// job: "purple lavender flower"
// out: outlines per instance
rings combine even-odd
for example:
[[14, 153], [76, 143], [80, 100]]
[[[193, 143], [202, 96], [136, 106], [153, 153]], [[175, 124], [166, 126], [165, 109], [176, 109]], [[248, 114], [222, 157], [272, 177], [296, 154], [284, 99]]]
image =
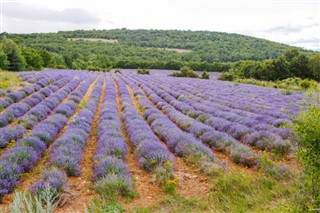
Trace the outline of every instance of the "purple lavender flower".
[[47, 147], [45, 143], [38, 138], [37, 137], [29, 136], [19, 140], [16, 145], [16, 146], [23, 147], [29, 147], [33, 148], [36, 152], [36, 153], [41, 154], [45, 151]]
[[7, 94], [6, 97], [8, 97], [14, 101], [15, 103], [19, 101], [25, 97], [25, 93], [24, 93], [20, 91], [16, 92], [15, 92]]
[[4, 116], [0, 116], [0, 128], [1, 128], [8, 125], [8, 121]]
[[23, 135], [27, 132], [25, 128], [23, 126], [17, 125], [19, 126], [7, 127], [0, 129], [0, 148], [5, 148], [11, 141], [16, 140], [17, 140], [23, 137]]
[[109, 174], [122, 174], [126, 175], [129, 174], [129, 171], [122, 160], [110, 156], [101, 160], [96, 164], [94, 166], [94, 172], [95, 170], [94, 179], [96, 180], [108, 175]]
[[3, 196], [13, 191], [14, 187], [18, 184], [18, 181], [22, 172], [22, 170], [20, 166], [10, 161], [0, 161], [0, 200], [2, 200]]
[[106, 138], [100, 137], [99, 139], [97, 151], [95, 155], [95, 160], [99, 160], [106, 157], [111, 156], [118, 157], [116, 158], [124, 159], [126, 155], [127, 151], [127, 147], [125, 142], [123, 138], [119, 137], [114, 137]]
[[61, 192], [63, 189], [63, 188], [67, 187], [67, 177], [65, 173], [59, 170], [55, 169], [52, 170], [44, 172], [41, 178], [41, 181], [39, 181], [33, 184], [30, 189], [31, 193], [35, 195], [39, 195], [47, 188], [52, 192], [57, 194]]
[[25, 146], [17, 146], [10, 149], [1, 156], [0, 161], [6, 161], [14, 163], [18, 165], [21, 169], [21, 170], [25, 172], [28, 171], [39, 161], [40, 157], [40, 156], [33, 148]]
[[37, 137], [43, 141], [47, 144], [48, 144], [52, 143], [54, 139], [58, 133], [58, 129], [52, 124], [51, 124], [44, 122], [42, 123], [37, 125], [33, 130], [32, 135]]
[[169, 161], [173, 164], [173, 159], [169, 152], [168, 151], [163, 145], [156, 141], [148, 140], [143, 140], [138, 146], [136, 151], [138, 158], [139, 166], [148, 171], [150, 171], [156, 168], [157, 167], [162, 166], [162, 168], [164, 164]]
[[76, 104], [74, 102], [68, 101], [69, 102], [65, 102], [61, 104], [55, 109], [55, 113], [58, 113], [66, 116], [69, 117], [73, 115], [76, 109]]

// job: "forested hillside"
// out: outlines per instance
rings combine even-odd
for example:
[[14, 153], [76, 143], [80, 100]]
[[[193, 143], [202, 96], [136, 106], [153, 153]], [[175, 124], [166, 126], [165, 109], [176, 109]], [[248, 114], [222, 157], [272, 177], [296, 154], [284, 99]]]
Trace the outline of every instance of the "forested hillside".
[[[94, 70], [105, 69], [109, 67], [130, 68], [180, 69], [184, 65], [188, 65], [195, 70], [222, 71], [228, 70], [231, 62], [235, 62], [241, 60], [260, 60], [280, 57], [290, 46], [262, 39], [237, 34], [203, 31], [154, 30], [139, 30], [115, 29], [113, 30], [94, 30], [86, 31], [82, 30], [53, 33], [19, 34], [3, 34], [1, 35], [13, 40], [18, 44], [27, 47], [46, 50], [52, 53], [55, 60], [53, 64], [57, 67], [75, 69], [92, 69]], [[308, 54], [313, 51], [299, 50]]]

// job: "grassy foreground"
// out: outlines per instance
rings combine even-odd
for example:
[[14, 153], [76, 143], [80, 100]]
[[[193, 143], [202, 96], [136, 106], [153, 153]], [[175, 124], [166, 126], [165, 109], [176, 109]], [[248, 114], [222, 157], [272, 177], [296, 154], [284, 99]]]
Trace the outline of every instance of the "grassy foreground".
[[169, 195], [157, 205], [137, 208], [132, 211], [138, 213], [161, 212], [287, 212], [294, 211], [294, 207], [292, 203], [292, 198], [295, 193], [295, 189], [294, 184], [297, 179], [294, 175], [290, 180], [283, 181], [279, 181], [261, 174], [244, 172], [237, 169], [232, 169], [221, 175], [210, 180], [212, 185], [211, 191], [207, 197], [201, 199], [197, 198], [187, 199], [177, 195]]

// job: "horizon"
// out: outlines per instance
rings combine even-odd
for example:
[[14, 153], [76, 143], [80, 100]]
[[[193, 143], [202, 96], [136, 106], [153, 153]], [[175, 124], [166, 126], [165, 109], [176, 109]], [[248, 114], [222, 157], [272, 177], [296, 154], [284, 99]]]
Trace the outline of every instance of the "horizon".
[[164, 30], [203, 31], [227, 33], [254, 37], [315, 51], [320, 51], [320, 1], [316, 0], [306, 1], [294, 1], [284, 0], [280, 1], [268, 0], [251, 1], [231, 0], [224, 1], [216, 0], [202, 0], [198, 1], [188, 0], [169, 0], [165, 1], [149, 0], [128, 1], [124, 0], [106, 2], [98, 0], [89, 1], [83, 0], [78, 1], [72, 0], [49, 2], [44, 2], [37, 0], [1, 0], [1, 32], [24, 34], [35, 33], [55, 33], [61, 31], [88, 30], [108, 30], [125, 28], [132, 30], [140, 29], [151, 30]]

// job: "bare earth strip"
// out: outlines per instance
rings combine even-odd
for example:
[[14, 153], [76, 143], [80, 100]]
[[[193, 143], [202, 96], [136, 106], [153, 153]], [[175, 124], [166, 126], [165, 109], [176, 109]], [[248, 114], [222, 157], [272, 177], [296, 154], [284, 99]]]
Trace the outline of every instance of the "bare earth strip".
[[[120, 202], [124, 207], [126, 211], [130, 211], [130, 209], [148, 204], [151, 205], [158, 203], [162, 196], [164, 198], [164, 193], [160, 186], [154, 183], [154, 179], [151, 174], [146, 172], [139, 167], [138, 162], [134, 154], [134, 151], [127, 134], [125, 130], [125, 126], [122, 121], [122, 132], [129, 148], [129, 152], [127, 155], [127, 161], [126, 163], [133, 176], [135, 179], [135, 183], [134, 183], [136, 190], [139, 194], [139, 197], [130, 202], [124, 199], [120, 200]], [[118, 91], [118, 86], [115, 82], [116, 95], [117, 107], [120, 119], [122, 115], [121, 107], [120, 98]]]
[[[179, 181], [177, 189], [177, 193], [186, 198], [192, 198], [197, 197], [195, 198], [203, 197], [207, 196], [211, 188], [211, 186], [209, 182], [207, 177], [201, 174], [197, 171], [198, 169], [194, 166], [187, 163], [182, 159], [174, 156], [175, 155], [172, 155], [174, 159], [174, 173], [175, 177], [179, 178]], [[128, 86], [127, 86], [135, 107], [138, 112], [142, 115], [142, 112], [138, 109], [140, 109], [140, 106], [137, 100], [134, 96], [133, 94], [133, 90]], [[164, 145], [166, 146], [166, 145], [158, 136], [159, 141]]]
[[104, 100], [106, 85], [106, 79], [104, 75], [104, 83], [102, 88], [102, 92], [100, 97], [98, 107], [95, 115], [93, 121], [90, 135], [83, 153], [83, 159], [81, 163], [81, 175], [78, 177], [69, 177], [68, 180], [70, 185], [70, 189], [73, 194], [74, 199], [69, 202], [62, 208], [57, 209], [55, 212], [59, 213], [72, 212], [84, 212], [84, 207], [89, 205], [92, 200], [98, 197], [94, 190], [92, 186], [93, 168], [92, 169], [93, 158], [96, 150], [97, 144], [97, 132], [99, 121], [101, 109]]

